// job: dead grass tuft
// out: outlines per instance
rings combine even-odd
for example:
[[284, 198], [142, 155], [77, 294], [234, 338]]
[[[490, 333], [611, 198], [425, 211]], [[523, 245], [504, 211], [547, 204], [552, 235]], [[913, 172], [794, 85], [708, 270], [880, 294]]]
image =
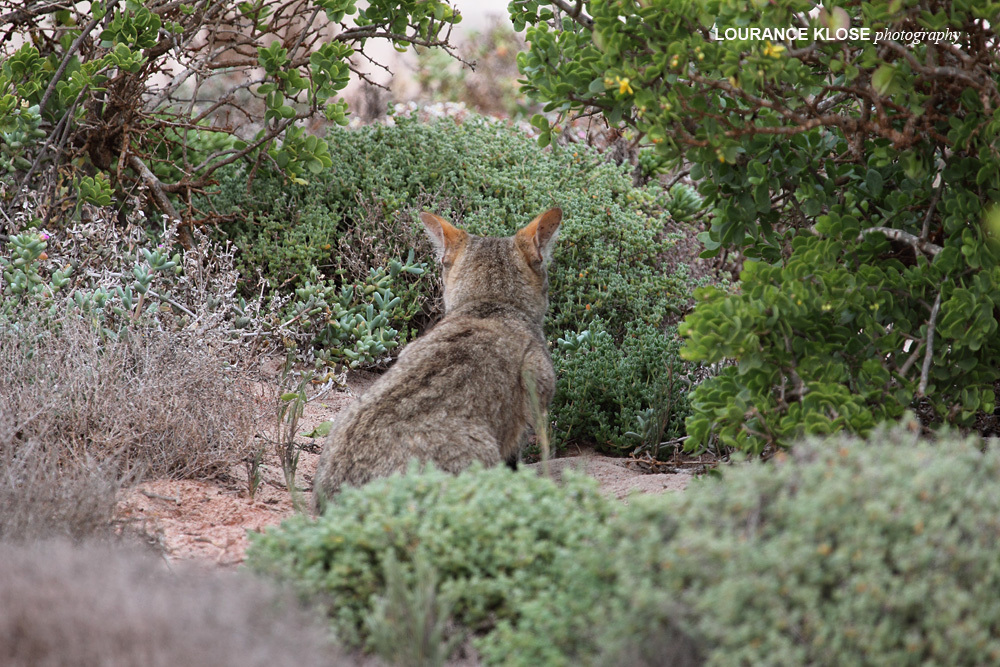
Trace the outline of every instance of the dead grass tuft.
[[108, 535], [112, 532], [117, 492], [122, 484], [113, 465], [101, 465], [91, 457], [65, 464], [62, 450], [41, 438], [23, 439], [10, 429], [6, 413], [0, 419], [0, 508], [0, 540], [23, 540], [52, 535], [60, 535], [78, 540], [87, 537]]
[[25, 545], [0, 544], [0, 646], [0, 664], [12, 667], [143, 665], [150, 667], [204, 666], [273, 667], [277, 665], [320, 666], [351, 664], [326, 641], [324, 629], [310, 621], [294, 600], [284, 598], [262, 582], [239, 575], [199, 572], [185, 569], [171, 573], [151, 555], [94, 544], [73, 546], [66, 542], [54, 541]]

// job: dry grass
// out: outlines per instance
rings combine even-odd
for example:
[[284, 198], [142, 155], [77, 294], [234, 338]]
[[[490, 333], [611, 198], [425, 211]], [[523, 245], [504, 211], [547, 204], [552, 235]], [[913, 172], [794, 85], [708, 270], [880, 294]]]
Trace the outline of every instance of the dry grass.
[[117, 340], [104, 337], [81, 319], [67, 318], [56, 328], [30, 324], [0, 335], [0, 396], [7, 399], [5, 442], [41, 439], [47, 447], [60, 447], [71, 462], [81, 462], [90, 457], [102, 462], [117, 459], [120, 473], [136, 471], [148, 477], [204, 478], [241, 461], [249, 454], [254, 412], [236, 380], [226, 374], [218, 357], [207, 343], [189, 341], [161, 332], [129, 330]]
[[110, 526], [116, 495], [122, 484], [147, 477], [206, 478], [237, 465], [252, 451], [253, 407], [237, 381], [228, 374], [208, 344], [186, 344], [177, 335], [133, 329], [117, 340], [105, 337], [83, 319], [73, 317], [46, 325], [25, 321], [0, 332], [0, 498], [0, 537], [21, 537], [55, 533], [80, 537]]
[[326, 632], [309, 620], [293, 600], [283, 598], [261, 582], [242, 576], [190, 571], [168, 572], [161, 562], [146, 554], [92, 544], [77, 546], [58, 541], [37, 543], [31, 546], [0, 544], [0, 664], [10, 667], [91, 666], [143, 665], [147, 667], [254, 667], [342, 665], [351, 663], [325, 640]]
[[113, 465], [101, 465], [91, 458], [63, 463], [60, 448], [45, 443], [43, 438], [22, 439], [5, 428], [6, 414], [0, 420], [0, 505], [3, 509], [0, 519], [0, 539], [22, 540], [49, 535], [61, 535], [76, 539], [108, 534], [112, 531], [116, 497], [121, 482]]

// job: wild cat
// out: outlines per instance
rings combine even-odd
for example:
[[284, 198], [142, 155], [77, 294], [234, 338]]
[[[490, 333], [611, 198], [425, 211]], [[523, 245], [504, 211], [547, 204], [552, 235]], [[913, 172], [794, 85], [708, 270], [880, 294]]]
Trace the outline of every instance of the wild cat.
[[547, 407], [554, 393], [555, 375], [542, 327], [548, 304], [547, 266], [562, 218], [562, 211], [556, 207], [535, 218], [511, 237], [500, 238], [472, 236], [437, 215], [422, 212], [421, 219], [435, 247], [443, 269], [445, 316], [436, 326], [404, 349], [395, 365], [339, 416], [324, 446], [314, 484], [316, 509], [321, 511], [326, 501], [346, 485], [359, 486], [373, 479], [405, 471], [411, 459], [432, 463], [440, 469], [455, 473], [478, 461], [488, 466], [515, 461], [534, 412]]

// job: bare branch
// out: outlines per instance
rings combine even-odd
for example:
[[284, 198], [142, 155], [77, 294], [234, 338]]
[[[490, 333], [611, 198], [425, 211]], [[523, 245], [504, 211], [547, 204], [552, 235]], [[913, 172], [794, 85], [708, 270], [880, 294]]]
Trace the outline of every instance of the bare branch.
[[62, 2], [54, 2], [49, 4], [37, 5], [33, 7], [29, 5], [12, 11], [0, 16], [0, 25], [13, 24], [14, 26], [27, 22], [35, 17], [55, 11], [68, 8], [68, 3]]
[[936, 319], [938, 315], [941, 301], [941, 291], [939, 291], [936, 297], [927, 325], [927, 339], [924, 359], [921, 373], [921, 377], [916, 396], [921, 397], [925, 396], [933, 354], [933, 346], [936, 323]]
[[938, 185], [935, 189], [924, 219], [920, 236], [920, 240], [926, 242], [928, 238], [930, 221], [936, 211], [936, 207], [941, 195], [942, 186]]
[[157, 205], [164, 214], [171, 220], [181, 220], [181, 216], [177, 212], [164, 191], [164, 187], [160, 180], [156, 177], [143, 161], [137, 155], [133, 154], [128, 157], [129, 164], [140, 176], [149, 189]]
[[[227, 158], [211, 165], [210, 161], [216, 154], [210, 156], [194, 169], [196, 173], [203, 169], [207, 170], [201, 176], [197, 182], [183, 182], [162, 186], [165, 191], [176, 192], [203, 186], [208, 184], [208, 178], [213, 172], [222, 167], [232, 163], [255, 150], [266, 143], [274, 139], [295, 121], [301, 119], [299, 116], [282, 120], [278, 125], [267, 132], [258, 140], [242, 149], [230, 154]], [[222, 152], [217, 155], [226, 154]]]
[[152, 290], [148, 290], [148, 293], [152, 296], [172, 306], [177, 308], [192, 318], [196, 318], [198, 316], [183, 305], [168, 297], [160, 294]]
[[582, 0], [577, 0], [574, 7], [570, 7], [568, 3], [563, 0], [550, 0], [550, 3], [558, 8], [562, 11], [570, 18], [583, 27], [588, 30], [593, 30], [593, 19], [582, 12], [583, 6]]
[[921, 343], [917, 345], [904, 364], [898, 370], [900, 376], [905, 376], [919, 355], [920, 350], [923, 349], [923, 340]]
[[858, 240], [871, 233], [880, 232], [890, 239], [908, 244], [917, 252], [932, 256], [936, 256], [943, 248], [926, 240], [909, 233], [902, 230], [879, 226], [863, 229], [858, 237]]

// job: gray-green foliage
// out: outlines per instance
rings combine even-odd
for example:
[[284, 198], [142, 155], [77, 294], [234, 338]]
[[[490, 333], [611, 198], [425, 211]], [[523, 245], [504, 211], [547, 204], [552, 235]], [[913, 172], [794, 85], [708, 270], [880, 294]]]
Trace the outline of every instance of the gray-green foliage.
[[[1000, 608], [996, 603], [1000, 582], [1000, 567], [995, 546], [1000, 536], [1000, 498], [995, 481], [1000, 473], [1000, 452], [975, 440], [920, 441], [906, 427], [875, 431], [867, 442], [843, 437], [798, 444], [789, 457], [763, 464], [741, 464], [725, 470], [721, 478], [698, 480], [679, 496], [639, 496], [608, 523], [597, 544], [566, 567], [564, 589], [526, 605], [517, 627], [501, 625], [491, 638], [486, 656], [501, 664], [682, 664], [702, 657], [712, 665], [993, 664], [1000, 658]], [[636, 646], [648, 653], [636, 657]]]
[[32, 231], [11, 236], [6, 247], [0, 245], [0, 267], [3, 279], [0, 283], [0, 293], [4, 298], [0, 308], [0, 323], [15, 322], [20, 318], [54, 318], [67, 312], [75, 311], [85, 316], [105, 334], [113, 337], [119, 334], [141, 315], [152, 316], [157, 311], [158, 301], [144, 299], [159, 272], [181, 275], [180, 254], [171, 255], [163, 250], [142, 248], [128, 274], [119, 275], [116, 286], [97, 285], [92, 281], [70, 285], [73, 275], [72, 265], [68, 263], [60, 269], [46, 270], [42, 263], [47, 257], [48, 234]]
[[357, 283], [337, 286], [336, 282], [320, 277], [315, 269], [310, 273], [317, 281], [308, 280], [294, 291], [295, 298], [286, 302], [281, 312], [285, 323], [296, 323], [296, 330], [310, 332], [306, 342], [316, 348], [316, 359], [325, 362], [342, 362], [353, 368], [375, 363], [408, 338], [409, 330], [404, 328], [402, 334], [394, 326], [404, 327], [419, 311], [418, 301], [411, 299], [404, 302], [392, 290], [405, 283], [400, 279], [401, 275], [409, 274], [419, 276], [424, 273], [424, 263], [415, 263], [412, 250], [404, 262], [393, 259], [386, 268], [371, 268], [363, 280]]
[[418, 557], [413, 564], [413, 576], [406, 576], [392, 550], [387, 550], [384, 564], [385, 594], [378, 597], [373, 606], [373, 611], [365, 620], [365, 627], [378, 654], [397, 667], [436, 667], [444, 664], [462, 637], [458, 634], [448, 637], [448, 628], [452, 603], [448, 598], [439, 594], [437, 573], [426, 558]]
[[3, 280], [0, 284], [0, 294], [4, 297], [0, 312], [0, 317], [7, 319], [11, 317], [14, 309], [20, 302], [33, 299], [51, 299], [55, 293], [69, 282], [70, 268], [55, 270], [50, 277], [39, 274], [40, 259], [46, 248], [46, 238], [41, 234], [29, 232], [10, 237], [6, 251], [9, 256], [0, 256], [0, 268]]
[[948, 435], [936, 442], [918, 440], [912, 422], [891, 430], [877, 429], [867, 441], [842, 437], [806, 442], [766, 463], [740, 463], [725, 469], [721, 476], [693, 482], [683, 494], [633, 497], [626, 508], [604, 499], [577, 477], [560, 487], [530, 474], [513, 474], [505, 470], [470, 471], [454, 479], [436, 472], [388, 479], [348, 493], [319, 521], [299, 516], [255, 541], [249, 558], [255, 568], [295, 582], [302, 590], [326, 596], [338, 628], [352, 630], [387, 590], [382, 570], [390, 550], [399, 561], [409, 587], [416, 591], [415, 560], [425, 557], [439, 577], [439, 591], [455, 603], [454, 621], [481, 634], [475, 643], [486, 665], [688, 665], [922, 665], [995, 664], [1000, 658], [1000, 564], [995, 547], [1000, 539], [999, 449]]
[[763, 464], [745, 464], [725, 471], [723, 478], [692, 485], [670, 509], [681, 519], [671, 540], [649, 539], [644, 520], [662, 511], [655, 499], [642, 499], [627, 510], [622, 526], [635, 526], [619, 542], [628, 545], [633, 567], [625, 586], [634, 598], [619, 627], [655, 617], [666, 601], [690, 608], [689, 627], [711, 648], [708, 664], [835, 665], [922, 665], [995, 664], [1000, 658], [1000, 564], [995, 546], [1000, 538], [1000, 494], [995, 483], [1000, 472], [1000, 450], [974, 439], [960, 440], [950, 435], [937, 442], [920, 441], [904, 426], [890, 430], [876, 430], [867, 442], [843, 437], [812, 441], [795, 447], [789, 457]]
[[[368, 642], [370, 625], [364, 622], [381, 605], [387, 590], [385, 571], [387, 559], [395, 559], [396, 576], [413, 590], [427, 580], [426, 573], [418, 577], [418, 562], [433, 567], [439, 582], [437, 594], [450, 602], [453, 621], [468, 630], [486, 634], [499, 623], [518, 625], [523, 610], [538, 599], [556, 593], [565, 583], [561, 573], [599, 540], [613, 504], [598, 492], [592, 480], [568, 476], [562, 485], [529, 473], [516, 474], [504, 468], [473, 469], [455, 477], [435, 470], [378, 480], [360, 489], [347, 488], [319, 519], [298, 515], [262, 535], [254, 535], [248, 557], [250, 568], [291, 582], [300, 592], [328, 601], [332, 622], [342, 640], [355, 644]], [[488, 634], [476, 643], [487, 653], [492, 642]]]
[[[618, 343], [629, 352], [623, 367], [603, 353], [587, 355], [556, 349], [556, 365], [572, 370], [580, 378], [575, 387], [562, 390], [553, 410], [555, 420], [568, 425], [558, 445], [572, 439], [596, 440], [622, 450], [664, 434], [676, 436], [687, 413], [673, 331], [659, 332], [665, 318], [685, 310], [692, 286], [685, 272], [661, 265], [663, 255], [672, 243], [663, 232], [669, 210], [688, 215], [700, 202], [682, 187], [672, 196], [634, 187], [626, 170], [604, 161], [588, 147], [576, 145], [541, 151], [530, 138], [508, 125], [472, 115], [460, 124], [448, 119], [427, 124], [399, 117], [393, 125], [373, 125], [355, 130], [335, 129], [328, 138], [335, 167], [313, 177], [307, 186], [288, 185], [281, 176], [261, 169], [247, 190], [248, 167], [234, 165], [224, 176], [211, 204], [234, 221], [220, 227], [240, 248], [244, 275], [259, 270], [272, 286], [293, 285], [297, 292], [320, 285], [330, 294], [364, 280], [371, 268], [393, 262], [415, 246], [427, 258], [431, 251], [415, 219], [420, 209], [436, 211], [474, 234], [509, 235], [541, 211], [558, 204], [565, 216], [550, 271], [550, 308], [547, 326], [550, 336], [586, 330], [600, 317], [605, 353]], [[401, 299], [387, 321], [402, 344], [419, 324], [437, 290], [436, 268], [428, 278], [395, 280], [391, 291]], [[318, 357], [343, 346], [333, 336], [343, 331], [319, 304], [309, 304], [317, 318], [331, 320], [314, 342]], [[610, 371], [624, 383], [614, 396], [602, 396], [600, 408], [586, 402], [595, 396], [593, 378]], [[624, 434], [643, 430], [636, 414], [659, 417], [666, 410], [671, 416], [663, 432], [631, 439]], [[379, 350], [356, 350], [367, 364], [380, 357]], [[668, 382], [666, 368], [675, 369]], [[599, 433], [586, 431], [597, 424]]]
[[[845, 437], [811, 441], [794, 447], [790, 456], [764, 464], [743, 464], [726, 470], [722, 478], [694, 484], [667, 506], [655, 498], [638, 498], [622, 516], [614, 561], [631, 565], [625, 572], [620, 593], [628, 602], [624, 614], [608, 625], [611, 634], [647, 623], [677, 619], [708, 648], [708, 665], [968, 665], [996, 663], [1000, 656], [1000, 607], [996, 604], [1000, 575], [996, 546], [1000, 533], [1000, 496], [996, 489], [1000, 451], [975, 440], [920, 441], [905, 426], [891, 430], [877, 429], [867, 442]], [[679, 519], [666, 532], [648, 529], [667, 510]]]
[[[418, 312], [420, 306], [411, 299], [405, 302], [393, 291], [411, 289], [404, 276], [421, 276], [425, 265], [414, 261], [412, 252], [402, 261], [390, 260], [384, 268], [372, 268], [354, 284], [340, 285], [320, 277], [314, 268], [312, 277], [290, 294], [247, 298], [235, 294], [236, 275], [230, 271], [231, 254], [223, 244], [204, 243], [192, 253], [168, 249], [171, 241], [157, 245], [143, 233], [141, 238], [117, 238], [115, 233], [106, 234], [99, 261], [91, 249], [73, 249], [71, 237], [58, 230], [54, 239], [37, 230], [25, 230], [0, 245], [0, 323], [17, 321], [24, 318], [55, 320], [69, 312], [81, 313], [106, 336], [116, 337], [130, 327], [182, 328], [208, 317], [225, 337], [266, 337], [287, 347], [308, 349], [319, 345], [314, 357], [325, 362], [341, 362], [352, 367], [375, 363], [412, 333], [409, 329], [398, 330]], [[106, 207], [94, 225], [106, 231], [112, 215]], [[180, 320], [164, 321], [163, 303], [175, 309]], [[74, 271], [74, 266], [93, 267], [92, 272]]]
[[[540, 212], [557, 204], [565, 211], [559, 243], [550, 272], [550, 330], [579, 329], [598, 314], [610, 321], [642, 320], [658, 325], [666, 315], [683, 310], [689, 298], [688, 281], [659, 265], [660, 256], [672, 243], [663, 238], [666, 215], [656, 203], [655, 192], [634, 188], [627, 172], [580, 144], [543, 152], [530, 138], [508, 125], [472, 115], [460, 124], [448, 119], [426, 124], [400, 117], [393, 126], [374, 125], [354, 130], [336, 129], [328, 136], [334, 167], [312, 178], [309, 186], [289, 187], [280, 176], [262, 170], [247, 193], [248, 167], [234, 166], [221, 180], [221, 191], [211, 201], [222, 214], [240, 213], [221, 227], [243, 249], [245, 266], [259, 266], [276, 284], [307, 275], [309, 266], [316, 266], [329, 277], [346, 270], [344, 255], [362, 245], [374, 257], [384, 247], [430, 249], [422, 240], [415, 213], [430, 208], [476, 235], [509, 235]], [[353, 248], [347, 249], [340, 239], [349, 239]]]
[[655, 452], [660, 443], [683, 435], [684, 419], [689, 413], [686, 390], [689, 383], [686, 366], [678, 358], [679, 343], [672, 328], [666, 331], [642, 321], [627, 321], [623, 337], [618, 342], [608, 331], [608, 324], [598, 317], [582, 332], [569, 332], [557, 340], [557, 350], [553, 356], [559, 381], [551, 410], [556, 418], [553, 427], [556, 448], [572, 440], [591, 440], [608, 450], [630, 450], [640, 446]]

